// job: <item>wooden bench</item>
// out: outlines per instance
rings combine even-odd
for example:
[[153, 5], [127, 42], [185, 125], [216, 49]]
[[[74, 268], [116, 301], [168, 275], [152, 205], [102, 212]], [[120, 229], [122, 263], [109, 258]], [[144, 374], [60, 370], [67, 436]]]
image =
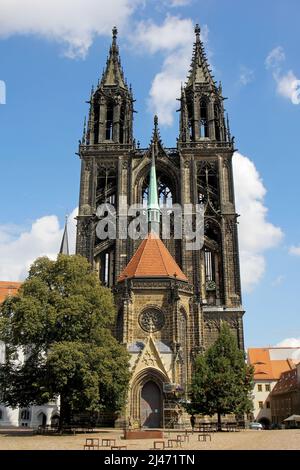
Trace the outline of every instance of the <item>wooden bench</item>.
[[153, 449], [151, 450], [161, 449], [165, 449], [165, 441], [154, 441], [153, 445]]
[[182, 441], [180, 441], [177, 439], [168, 439], [168, 446], [166, 447], [171, 448], [182, 446], [181, 445]]
[[107, 438], [103, 438], [102, 441], [102, 447], [107, 447], [116, 446], [116, 439]]
[[182, 442], [186, 442], [185, 441], [189, 442], [189, 436], [186, 434], [182, 435], [177, 435], [177, 440]]
[[198, 436], [198, 441], [201, 441], [206, 442], [207, 438], [209, 438], [211, 442], [211, 434], [207, 433], [199, 433]]
[[86, 440], [85, 444], [88, 445], [98, 445], [99, 447], [99, 438], [86, 438]]
[[84, 450], [99, 450], [99, 446], [97, 445], [86, 445], [85, 443], [84, 448]]

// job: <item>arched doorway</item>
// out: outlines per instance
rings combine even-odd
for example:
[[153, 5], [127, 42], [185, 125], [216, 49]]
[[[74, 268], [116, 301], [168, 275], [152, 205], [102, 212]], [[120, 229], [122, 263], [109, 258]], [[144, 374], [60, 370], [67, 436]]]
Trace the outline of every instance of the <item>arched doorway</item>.
[[40, 412], [38, 416], [38, 423], [39, 425], [46, 426], [47, 422], [47, 417], [45, 413], [41, 412]]
[[161, 392], [157, 384], [153, 381], [146, 382], [141, 391], [141, 399], [140, 403], [141, 409], [140, 408], [141, 425], [150, 428], [154, 428], [161, 427], [162, 415], [162, 399]]

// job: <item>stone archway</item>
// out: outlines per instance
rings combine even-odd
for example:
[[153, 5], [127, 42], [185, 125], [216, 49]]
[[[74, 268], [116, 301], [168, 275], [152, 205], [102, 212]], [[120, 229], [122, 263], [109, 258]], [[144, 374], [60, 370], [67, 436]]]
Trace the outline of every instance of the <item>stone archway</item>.
[[47, 422], [47, 417], [45, 413], [44, 412], [40, 412], [38, 415], [38, 424], [44, 426], [46, 426]]
[[[140, 426], [151, 427], [162, 427], [164, 419], [163, 414], [163, 404], [164, 400], [163, 385], [165, 382], [169, 382], [169, 379], [160, 371], [154, 368], [146, 368], [142, 370], [134, 377], [129, 395], [129, 404], [128, 411], [129, 415], [134, 422], [138, 422]], [[154, 394], [154, 399], [149, 398], [151, 390]], [[148, 419], [152, 412], [154, 415], [149, 419]], [[158, 413], [154, 411], [158, 409]]]
[[150, 380], [145, 383], [141, 390], [140, 411], [140, 419], [142, 427], [152, 428], [156, 428], [161, 427], [163, 409], [162, 404], [163, 401], [161, 391], [158, 386], [154, 381]]

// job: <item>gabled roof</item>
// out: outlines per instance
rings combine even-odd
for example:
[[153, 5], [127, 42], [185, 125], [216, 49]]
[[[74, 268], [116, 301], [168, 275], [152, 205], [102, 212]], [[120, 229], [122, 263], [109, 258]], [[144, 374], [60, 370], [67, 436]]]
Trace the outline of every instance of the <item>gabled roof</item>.
[[19, 289], [22, 283], [20, 282], [4, 281], [0, 281], [0, 303], [2, 303], [7, 297], [15, 295]]
[[254, 380], [278, 380], [283, 372], [293, 370], [297, 361], [295, 361], [291, 358], [295, 357], [298, 349], [300, 354], [300, 348], [250, 348], [248, 351], [248, 362], [254, 366]]
[[172, 278], [188, 282], [187, 278], [175, 261], [166, 247], [155, 233], [151, 232], [143, 241], [134, 255], [120, 275], [118, 281], [119, 282], [123, 281], [127, 278]]

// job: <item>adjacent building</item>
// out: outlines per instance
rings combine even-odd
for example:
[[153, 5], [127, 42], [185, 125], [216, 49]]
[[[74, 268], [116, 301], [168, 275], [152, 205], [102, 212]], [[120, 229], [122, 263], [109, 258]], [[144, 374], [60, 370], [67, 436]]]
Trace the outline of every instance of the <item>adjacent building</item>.
[[[284, 420], [292, 415], [296, 415], [300, 416], [300, 363], [291, 370], [286, 371], [282, 373], [271, 394], [272, 422], [280, 425], [284, 424]], [[293, 425], [291, 421], [290, 425]]]
[[281, 377], [282, 373], [290, 374], [294, 375], [296, 365], [300, 360], [300, 348], [289, 348], [272, 347], [268, 348], [252, 348], [248, 349], [248, 361], [254, 368], [253, 407], [254, 405], [253, 416], [254, 420], [259, 422], [267, 428], [272, 423], [277, 422], [274, 418], [272, 406], [271, 393]]

